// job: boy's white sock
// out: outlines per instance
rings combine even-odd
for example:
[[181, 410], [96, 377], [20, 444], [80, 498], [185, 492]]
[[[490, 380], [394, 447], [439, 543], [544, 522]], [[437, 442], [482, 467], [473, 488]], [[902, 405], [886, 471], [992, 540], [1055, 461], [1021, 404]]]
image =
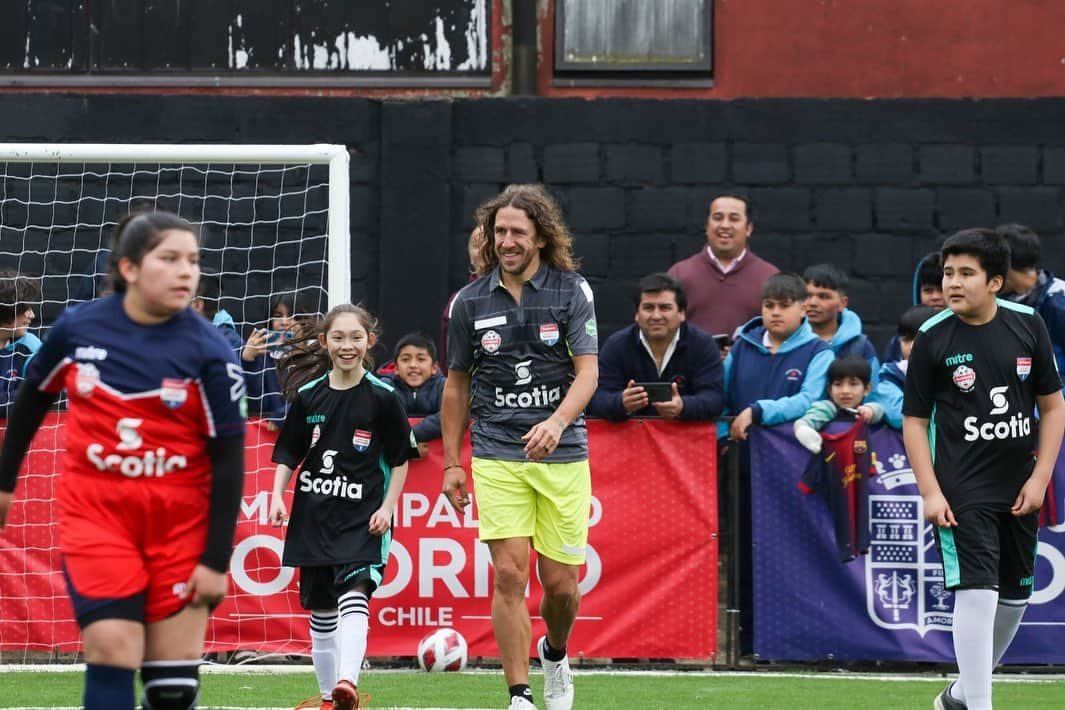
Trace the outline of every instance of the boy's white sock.
[[964, 693], [964, 701], [970, 710], [991, 710], [991, 677], [994, 664], [993, 643], [996, 609], [998, 605], [998, 591], [985, 589], [963, 589], [955, 592], [955, 600], [953, 618], [953, 642], [959, 669], [959, 678], [954, 687]]

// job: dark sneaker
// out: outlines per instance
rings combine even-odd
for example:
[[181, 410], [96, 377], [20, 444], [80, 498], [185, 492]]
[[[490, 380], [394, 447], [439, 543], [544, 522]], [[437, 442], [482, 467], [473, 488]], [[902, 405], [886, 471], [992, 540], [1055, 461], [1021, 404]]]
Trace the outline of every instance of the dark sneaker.
[[935, 710], [967, 710], [966, 704], [952, 697], [949, 692], [954, 682], [950, 682], [946, 687], [935, 699], [933, 706]]

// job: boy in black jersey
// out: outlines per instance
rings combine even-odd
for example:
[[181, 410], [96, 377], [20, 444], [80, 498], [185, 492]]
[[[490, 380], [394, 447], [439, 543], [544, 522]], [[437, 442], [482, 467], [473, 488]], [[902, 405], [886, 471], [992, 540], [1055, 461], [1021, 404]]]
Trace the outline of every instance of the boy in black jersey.
[[1037, 517], [1065, 429], [1065, 407], [1047, 328], [1031, 308], [996, 299], [1009, 267], [1009, 250], [1004, 239], [989, 229], [970, 229], [952, 235], [943, 245], [943, 289], [949, 307], [924, 323], [912, 349], [905, 385], [903, 433], [906, 449], [922, 496], [925, 518], [934, 524], [947, 587], [955, 592], [953, 635], [960, 677], [935, 699], [935, 708], [991, 708], [991, 673], [1015, 635], [1032, 589], [1037, 536]]

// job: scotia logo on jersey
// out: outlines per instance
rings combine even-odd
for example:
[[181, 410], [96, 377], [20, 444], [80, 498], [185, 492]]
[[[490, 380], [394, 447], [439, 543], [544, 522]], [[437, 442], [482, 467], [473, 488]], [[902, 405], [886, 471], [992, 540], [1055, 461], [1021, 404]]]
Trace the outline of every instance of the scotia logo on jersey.
[[1016, 357], [1016, 371], [1019, 377], [1022, 382], [1026, 380], [1030, 374], [1032, 365], [1032, 359], [1029, 357]]
[[361, 453], [366, 451], [371, 443], [372, 433], [366, 430], [356, 429], [353, 436], [352, 442], [355, 449]]
[[171, 409], [175, 409], [181, 406], [186, 402], [188, 395], [188, 383], [184, 380], [172, 378], [163, 378], [160, 390], [160, 398], [164, 405]]

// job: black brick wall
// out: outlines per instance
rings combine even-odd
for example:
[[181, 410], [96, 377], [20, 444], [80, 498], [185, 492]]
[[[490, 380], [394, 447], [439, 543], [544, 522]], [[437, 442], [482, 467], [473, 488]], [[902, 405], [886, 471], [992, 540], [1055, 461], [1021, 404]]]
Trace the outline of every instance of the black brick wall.
[[1065, 100], [829, 100], [825, 99], [702, 101], [539, 99], [531, 98], [409, 102], [334, 98], [1, 94], [0, 136], [7, 141], [342, 143], [352, 148], [352, 294], [382, 315], [386, 345], [415, 328], [435, 334], [447, 295], [466, 281], [465, 241], [476, 205], [509, 182], [543, 181], [564, 205], [587, 276], [595, 288], [603, 335], [632, 320], [631, 289], [640, 274], [663, 269], [700, 248], [708, 199], [720, 192], [744, 191], [753, 197], [756, 211], [753, 249], [783, 268], [797, 271], [818, 260], [834, 261], [853, 274], [852, 302], [878, 344], [885, 341], [899, 312], [909, 301], [912, 264], [954, 229], [1012, 221], [1027, 222], [1042, 234], [1048, 267], [1065, 273], [1062, 202], [1065, 176]]

